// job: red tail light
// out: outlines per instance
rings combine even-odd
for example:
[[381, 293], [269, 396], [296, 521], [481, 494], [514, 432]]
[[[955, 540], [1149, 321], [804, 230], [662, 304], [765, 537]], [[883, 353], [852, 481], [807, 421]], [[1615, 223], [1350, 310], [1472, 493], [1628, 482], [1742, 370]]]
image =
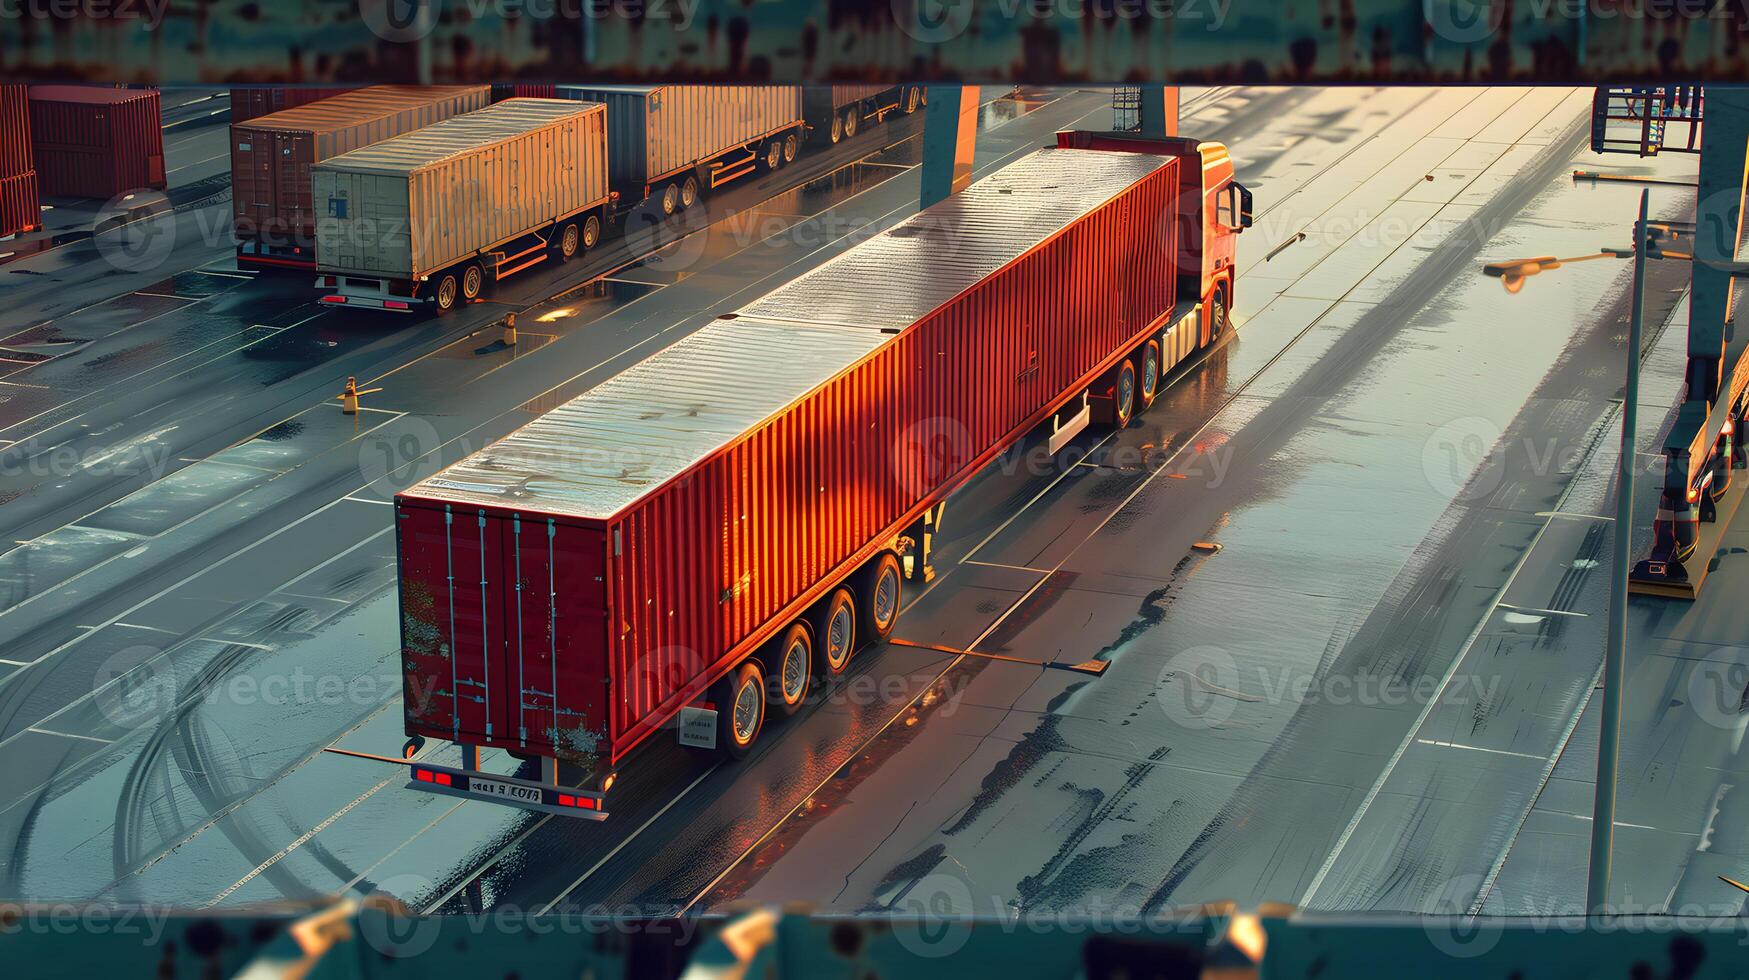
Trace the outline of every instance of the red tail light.
[[321, 302], [331, 304], [344, 304], [348, 302], [347, 297], [336, 294], [332, 294], [321, 297]]
[[385, 308], [391, 309], [406, 310], [410, 309], [410, 304], [401, 301], [391, 300], [385, 300], [384, 303]]

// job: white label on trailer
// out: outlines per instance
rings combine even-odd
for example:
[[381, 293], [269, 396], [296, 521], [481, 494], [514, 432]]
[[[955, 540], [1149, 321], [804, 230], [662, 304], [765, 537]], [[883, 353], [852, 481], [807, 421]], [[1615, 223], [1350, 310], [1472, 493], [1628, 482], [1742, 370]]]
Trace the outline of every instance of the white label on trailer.
[[537, 788], [470, 775], [469, 780], [469, 789], [479, 794], [498, 797], [518, 802], [538, 804], [542, 802], [542, 794]]
[[687, 746], [715, 750], [717, 742], [717, 714], [716, 710], [694, 707], [682, 707], [678, 716], [678, 731], [680, 744]]

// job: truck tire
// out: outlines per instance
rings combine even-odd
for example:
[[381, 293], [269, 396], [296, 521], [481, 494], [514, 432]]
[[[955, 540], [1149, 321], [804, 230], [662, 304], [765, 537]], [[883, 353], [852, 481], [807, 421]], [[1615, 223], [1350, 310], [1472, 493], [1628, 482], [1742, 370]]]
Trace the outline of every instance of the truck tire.
[[441, 275], [433, 294], [433, 300], [438, 316], [444, 316], [450, 314], [459, 305], [460, 295], [460, 287], [457, 277], [454, 272], [447, 272]]
[[601, 221], [597, 215], [591, 214], [585, 218], [582, 226], [580, 246], [583, 251], [591, 249], [600, 242], [601, 234]]
[[1211, 301], [1211, 341], [1218, 339], [1231, 329], [1231, 319], [1225, 289], [1217, 286]]
[[568, 262], [574, 258], [582, 251], [582, 234], [576, 222], [567, 222], [559, 231], [554, 249], [555, 254], [561, 262]]
[[910, 114], [916, 111], [920, 104], [920, 88], [916, 86], [912, 86], [906, 91], [903, 112], [906, 114]]
[[829, 129], [829, 135], [830, 143], [835, 144], [839, 143], [842, 139], [844, 135], [844, 121], [842, 116], [834, 114]]
[[1144, 411], [1150, 407], [1158, 396], [1161, 382], [1161, 355], [1158, 340], [1148, 340], [1144, 346], [1142, 353], [1138, 391], [1139, 399], [1139, 410]]
[[858, 130], [860, 118], [860, 108], [854, 106], [844, 114], [844, 132], [845, 138], [853, 138], [856, 134]]
[[679, 190], [676, 184], [668, 183], [661, 192], [660, 201], [661, 213], [665, 216], [672, 216], [678, 208], [679, 202]]
[[681, 209], [689, 209], [696, 204], [699, 198], [699, 183], [696, 176], [688, 176], [681, 187], [679, 204]]
[[1133, 417], [1136, 402], [1137, 382], [1137, 374], [1133, 361], [1127, 358], [1120, 366], [1113, 381], [1112, 394], [1112, 428], [1119, 430], [1125, 428]]
[[470, 262], [463, 268], [461, 278], [461, 294], [464, 301], [471, 302], [479, 298], [485, 290], [485, 277], [482, 267], [477, 263]]
[[766, 695], [764, 676], [757, 661], [747, 660], [714, 686], [710, 699], [717, 708], [717, 743], [719, 751], [732, 760], [745, 757], [756, 742], [764, 720]]
[[855, 652], [858, 635], [858, 620], [856, 602], [849, 589], [841, 587], [833, 592], [827, 602], [820, 619], [820, 629], [818, 634], [816, 672], [822, 678], [838, 678], [845, 672]]
[[781, 141], [773, 138], [764, 145], [762, 154], [764, 166], [768, 172], [777, 170], [782, 165], [782, 148]]
[[799, 151], [799, 141], [797, 135], [793, 131], [784, 137], [782, 146], [783, 162], [786, 165], [794, 161]]
[[791, 717], [804, 705], [813, 681], [815, 657], [813, 635], [806, 624], [798, 621], [785, 630], [771, 647], [767, 661], [772, 667], [768, 680], [768, 701], [780, 717]]
[[879, 557], [867, 571], [863, 581], [860, 598], [863, 614], [860, 632], [866, 640], [884, 640], [891, 634], [899, 616], [902, 599], [902, 577], [897, 556], [887, 553]]

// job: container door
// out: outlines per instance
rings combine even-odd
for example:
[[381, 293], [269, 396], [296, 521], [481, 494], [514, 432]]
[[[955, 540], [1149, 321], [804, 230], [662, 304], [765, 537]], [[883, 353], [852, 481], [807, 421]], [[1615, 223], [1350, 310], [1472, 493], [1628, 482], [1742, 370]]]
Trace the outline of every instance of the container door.
[[536, 517], [509, 521], [505, 549], [507, 569], [515, 584], [503, 592], [510, 605], [505, 620], [512, 640], [505, 659], [507, 717], [519, 741], [537, 751], [555, 753], [571, 761], [585, 762], [604, 747], [601, 705], [606, 686], [605, 655], [604, 560], [600, 533]]
[[502, 550], [497, 522], [477, 510], [397, 506], [405, 705], [410, 722], [432, 726], [437, 734], [471, 743], [503, 735], [502, 711], [489, 711], [505, 683], [500, 669], [492, 669], [504, 646], [503, 601], [498, 594], [502, 581]]

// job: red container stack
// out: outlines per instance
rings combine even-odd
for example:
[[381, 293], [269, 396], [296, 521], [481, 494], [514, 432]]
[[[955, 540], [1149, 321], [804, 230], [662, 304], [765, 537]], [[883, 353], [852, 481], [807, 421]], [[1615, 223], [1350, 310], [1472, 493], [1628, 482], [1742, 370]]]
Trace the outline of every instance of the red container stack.
[[345, 87], [310, 87], [256, 86], [252, 87], [235, 87], [230, 90], [230, 121], [234, 124], [247, 121], [265, 115], [339, 95], [353, 90]]
[[107, 199], [133, 190], [166, 188], [159, 92], [155, 89], [126, 89], [69, 85], [32, 86], [29, 94], [32, 149], [43, 195], [100, 198]]
[[23, 84], [0, 85], [0, 238], [35, 230], [40, 227], [40, 211], [36, 177], [31, 149], [30, 122], [27, 88]]

